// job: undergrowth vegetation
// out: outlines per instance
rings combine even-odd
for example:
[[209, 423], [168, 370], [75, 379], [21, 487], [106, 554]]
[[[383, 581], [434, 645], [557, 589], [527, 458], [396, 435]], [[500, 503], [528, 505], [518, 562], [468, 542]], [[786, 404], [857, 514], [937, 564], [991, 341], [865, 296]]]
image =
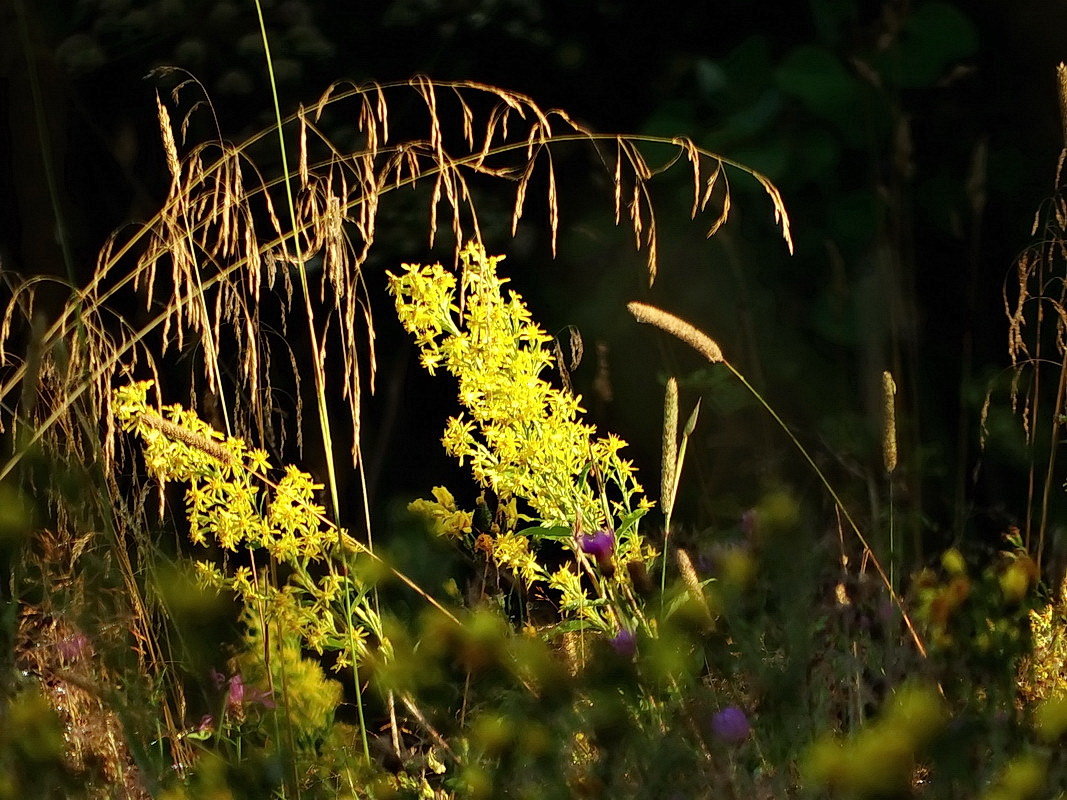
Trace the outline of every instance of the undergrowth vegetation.
[[[672, 335], [753, 396], [820, 489], [818, 497], [784, 481], [768, 481], [751, 510], [697, 534], [673, 522], [677, 499], [689, 490], [685, 455], [700, 444], [701, 404], [660, 364], [615, 377], [664, 385], [662, 464], [635, 464], [622, 437], [593, 418], [572, 386], [582, 341], [551, 336], [507, 276], [534, 265], [503, 257], [536, 192], [544, 198], [543, 230], [554, 251], [561, 213], [554, 153], [585, 146], [619, 224], [629, 225], [653, 282], [659, 269], [653, 181], [670, 169], [692, 175], [691, 213], [713, 234], [728, 220], [734, 178], [763, 187], [786, 247], [793, 247], [785, 205], [767, 178], [687, 140], [598, 134], [522, 95], [484, 85], [415, 79], [408, 84], [337, 87], [249, 141], [188, 144], [206, 112], [200, 97], [176, 125], [171, 113], [197, 85], [187, 80], [157, 109], [171, 191], [156, 217], [109, 240], [92, 275], [51, 318], [37, 312], [43, 279], [14, 280], [0, 329], [2, 456], [0, 467], [0, 575], [3, 579], [0, 797], [257, 798], [724, 797], [1048, 797], [1067, 783], [1067, 582], [1049, 544], [1047, 516], [1006, 533], [997, 554], [980, 564], [949, 548], [935, 562], [909, 562], [895, 545], [891, 499], [865, 518], [848, 506], [809, 448], [712, 337], [666, 310], [635, 300], [627, 310], [648, 336]], [[375, 388], [375, 304], [386, 292], [424, 367], [457, 402], [439, 443], [465, 472], [464, 485], [428, 485], [403, 518], [374, 510], [365, 487], [362, 399]], [[1064, 417], [1064, 300], [1037, 296], [1062, 269], [1063, 198], [1055, 198], [1046, 233], [1052, 242], [1020, 260], [1018, 309], [1010, 322], [1028, 432], [1052, 425], [1044, 492], [1061, 491], [1053, 462]], [[407, 240], [410, 260], [372, 275], [382, 204], [426, 200], [424, 241]], [[892, 488], [897, 461], [894, 378], [884, 373], [884, 482]], [[1021, 369], [1044, 361], [1055, 347], [1059, 390], [1051, 416], [1039, 402], [1044, 386]], [[256, 156], [279, 146], [282, 175], [261, 174]], [[1031, 310], [1033, 298], [1057, 310], [1052, 338]], [[399, 551], [400, 541], [426, 551], [421, 560]]]

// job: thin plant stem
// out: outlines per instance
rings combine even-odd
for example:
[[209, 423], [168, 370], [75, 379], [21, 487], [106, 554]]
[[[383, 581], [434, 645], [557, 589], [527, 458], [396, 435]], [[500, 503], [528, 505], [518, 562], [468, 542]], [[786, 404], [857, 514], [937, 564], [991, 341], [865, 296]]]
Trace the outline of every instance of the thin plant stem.
[[1051, 446], [1046, 468], [1046, 472], [1041, 499], [1041, 509], [1040, 524], [1038, 534], [1036, 565], [1039, 574], [1042, 567], [1046, 531], [1048, 524], [1050, 496], [1054, 480], [1054, 469], [1061, 425], [1060, 417], [1063, 411], [1067, 394], [1067, 352], [1065, 352], [1060, 365], [1056, 398], [1053, 409], [1050, 437]]
[[802, 445], [788, 426], [755, 388], [749, 384], [743, 375], [724, 359], [723, 363], [738, 380], [748, 389], [786, 434], [803, 457], [811, 467], [839, 509], [858, 540], [870, 557], [871, 561], [887, 589], [891, 599], [901, 612], [903, 619], [919, 653], [926, 658], [927, 651], [890, 579], [867, 540], [860, 530], [844, 503], [823, 472], [818, 466], [806, 448]]
[[892, 590], [896, 588], [895, 575], [896, 557], [894, 512], [895, 511], [893, 474], [897, 466], [898, 456], [895, 406], [896, 384], [890, 371], [884, 371], [882, 376], [883, 398], [883, 432], [882, 441], [883, 461], [888, 485], [889, 507], [889, 577]]
[[663, 552], [661, 555], [661, 583], [660, 590], [661, 594], [660, 603], [660, 610], [662, 615], [664, 610], [665, 598], [666, 573], [667, 553], [669, 538], [671, 518], [669, 511], [665, 516], [664, 531], [664, 541]]
[[[211, 365], [216, 386], [218, 403], [221, 410], [227, 435], [232, 437], [233, 433], [228, 406], [224, 393], [221, 370], [219, 362], [219, 351], [211, 324], [205, 324], [204, 329], [207, 346], [209, 350], [208, 361]], [[205, 320], [209, 320], [207, 302], [199, 267], [198, 263], [192, 271], [195, 279], [197, 292], [200, 301], [201, 311], [204, 315]], [[195, 253], [192, 231], [187, 231], [187, 238], [189, 243], [190, 251]]]
[[891, 589], [895, 590], [895, 564], [896, 560], [895, 537], [895, 526], [894, 511], [895, 507], [894, 496], [894, 487], [891, 475], [888, 481], [889, 505], [889, 529], [890, 559], [889, 576]]
[[813, 470], [827, 491], [870, 558], [893, 602], [901, 611], [903, 619], [919, 653], [926, 658], [926, 649], [889, 577], [842, 500], [821, 469], [785, 422], [758, 390], [749, 383], [742, 373], [726, 360], [718, 344], [704, 333], [690, 324], [660, 309], [641, 303], [632, 302], [627, 307], [639, 322], [653, 325], [677, 337], [705, 356], [710, 363], [722, 363], [755, 398], [784, 432]]
[[[340, 505], [332, 435], [325, 393], [324, 359], [315, 325], [315, 318], [302, 250], [297, 233], [298, 226], [289, 167], [279, 98], [268, 37], [260, 0], [254, 0], [257, 13], [271, 88], [287, 200], [301, 290], [308, 318], [308, 330], [312, 355], [315, 360], [314, 375], [318, 413], [334, 519], [340, 522]], [[352, 657], [353, 680], [360, 725], [361, 742], [366, 762], [370, 762], [369, 742], [365, 720], [353, 629], [353, 608], [350, 582], [346, 582], [344, 595], [350, 650]], [[344, 559], [344, 575], [349, 576], [348, 561]]]

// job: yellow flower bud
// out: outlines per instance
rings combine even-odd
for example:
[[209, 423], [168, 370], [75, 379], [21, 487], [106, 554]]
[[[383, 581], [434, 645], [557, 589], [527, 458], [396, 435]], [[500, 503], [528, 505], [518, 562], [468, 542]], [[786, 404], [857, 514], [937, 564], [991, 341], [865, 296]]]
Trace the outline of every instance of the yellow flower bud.
[[1030, 588], [1031, 580], [1031, 571], [1026, 563], [1029, 559], [1017, 559], [1012, 561], [1000, 575], [998, 581], [1005, 600], [1011, 604], [1016, 604], [1022, 601]]
[[962, 555], [958, 549], [954, 548], [950, 548], [943, 553], [941, 557], [941, 562], [942, 566], [949, 575], [957, 576], [966, 574], [966, 564]]

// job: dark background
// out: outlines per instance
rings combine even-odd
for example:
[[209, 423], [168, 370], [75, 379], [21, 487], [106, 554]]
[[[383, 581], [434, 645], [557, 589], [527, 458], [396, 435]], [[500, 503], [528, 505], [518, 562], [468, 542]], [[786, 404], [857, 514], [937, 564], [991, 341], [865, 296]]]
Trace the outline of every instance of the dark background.
[[[774, 227], [769, 202], [754, 183], [734, 175], [734, 217], [711, 243], [688, 219], [688, 176], [668, 177], [660, 186], [661, 276], [651, 291], [626, 233], [613, 226], [610, 193], [577, 161], [561, 160], [562, 226], [558, 259], [547, 256], [547, 227], [525, 226], [518, 241], [488, 240], [549, 332], [577, 325], [587, 346], [576, 380], [597, 423], [630, 440], [648, 490], [657, 496], [661, 383], [670, 370], [682, 379], [684, 409], [703, 396], [703, 416], [687, 463], [681, 514], [693, 529], [730, 530], [769, 487], [784, 483], [822, 503], [815, 479], [755, 405], [727, 377], [629, 319], [623, 303], [644, 298], [687, 317], [716, 336], [733, 362], [764, 392], [872, 525], [886, 512], [878, 427], [881, 370], [897, 375], [902, 462], [893, 490], [913, 547], [928, 553], [950, 541], [987, 542], [1026, 514], [1025, 471], [1032, 458], [1007, 407], [1007, 359], [1003, 291], [1016, 255], [1030, 243], [1033, 214], [1052, 191], [1061, 142], [1055, 66], [1066, 54], [1067, 5], [1044, 2], [871, 2], [828, 0], [772, 5], [734, 0], [703, 4], [481, 0], [340, 3], [264, 1], [284, 112], [314, 100], [335, 79], [399, 81], [421, 71], [435, 78], [476, 80], [527, 93], [544, 107], [561, 107], [596, 131], [682, 135], [764, 172], [781, 188], [792, 218], [797, 254], [789, 256]], [[181, 66], [199, 79], [211, 97], [223, 136], [235, 142], [271, 123], [273, 114], [254, 6], [251, 2], [86, 0], [58, 2], [0, 0], [0, 253], [4, 270], [87, 278], [101, 243], [117, 227], [150, 217], [165, 196], [168, 178], [159, 140], [153, 93], [172, 84], [147, 74], [159, 65]], [[378, 305], [379, 394], [366, 402], [367, 460], [374, 506], [387, 509], [446, 481], [468, 499], [475, 493], [440, 451], [436, 439], [453, 405], [449, 384], [423, 376], [382, 295], [382, 270], [426, 258], [425, 216], [385, 209], [379, 248], [368, 264], [368, 283]], [[978, 411], [988, 390], [994, 390], [988, 448], [978, 451]], [[612, 396], [594, 390], [597, 342], [607, 355]]]

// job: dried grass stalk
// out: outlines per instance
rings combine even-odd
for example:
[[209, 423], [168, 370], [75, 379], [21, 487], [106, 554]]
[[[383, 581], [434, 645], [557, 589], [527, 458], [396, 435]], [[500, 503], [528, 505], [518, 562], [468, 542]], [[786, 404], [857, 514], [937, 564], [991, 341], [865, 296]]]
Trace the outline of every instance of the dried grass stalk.
[[676, 548], [675, 554], [679, 572], [690, 596], [699, 609], [709, 625], [714, 624], [714, 618], [705, 596], [695, 569], [687, 552], [681, 548]]
[[205, 436], [196, 433], [153, 412], [149, 411], [141, 415], [140, 419], [145, 424], [172, 439], [181, 442], [206, 454], [227, 465], [232, 466], [236, 464], [233, 454], [224, 448], [220, 443]]
[[[689, 139], [595, 134], [558, 110], [544, 110], [524, 95], [473, 82], [437, 82], [419, 76], [408, 83], [329, 88], [318, 101], [283, 121], [300, 148], [293, 174], [269, 181], [257, 171], [253, 158], [263, 134], [236, 146], [222, 139], [190, 147], [185, 141], [195, 109], [208, 107], [200, 98], [180, 119], [158, 98], [157, 115], [171, 184], [169, 197], [157, 216], [122, 240], [112, 238], [102, 252], [94, 275], [41, 338], [44, 353], [81, 330], [111, 330], [112, 342], [69, 355], [67, 376], [84, 383], [55, 392], [68, 404], [40, 416], [46, 428], [72, 412], [73, 398], [85, 396], [87, 416], [102, 415], [117, 371], [127, 372], [138, 362], [155, 372], [159, 355], [195, 346], [204, 386], [191, 387], [191, 394], [213, 394], [234, 435], [282, 448], [287, 430], [301, 433], [288, 402], [295, 397], [295, 417], [301, 417], [300, 392], [278, 386], [271, 351], [281, 345], [287, 361], [296, 362], [288, 326], [294, 275], [313, 280], [322, 306], [314, 310], [312, 338], [319, 344], [309, 356], [318, 385], [336, 386], [347, 403], [354, 429], [352, 457], [357, 460], [361, 389], [374, 383], [373, 322], [361, 271], [376, 237], [376, 221], [381, 199], [395, 189], [429, 183], [432, 243], [443, 202], [456, 249], [481, 230], [468, 175], [485, 176], [515, 185], [512, 227], [520, 220], [538, 161], [547, 172], [547, 220], [554, 247], [558, 228], [558, 182], [550, 150], [559, 142], [589, 142], [607, 166], [600, 142], [611, 142], [617, 150], [611, 169], [617, 220], [628, 217], [636, 246], [647, 251], [649, 280], [656, 276], [658, 252], [650, 181], [678, 161], [687, 160], [693, 176], [693, 215], [717, 205], [711, 233], [728, 217], [731, 196], [725, 166], [749, 172], [770, 194], [784, 240], [791, 246], [788, 221], [777, 190], [762, 176], [697, 146]], [[391, 142], [389, 112], [393, 95], [413, 92], [422, 101], [428, 120], [426, 137]], [[139, 328], [110, 319], [112, 299], [133, 285], [154, 315]], [[327, 114], [357, 120], [357, 143], [343, 151], [327, 138]], [[10, 323], [27, 309], [26, 289], [4, 309], [0, 350], [6, 356], [11, 337], [23, 334]], [[294, 182], [296, 213], [283, 225], [274, 197], [283, 182]], [[673, 146], [676, 154], [663, 166], [650, 165], [640, 148], [645, 143]], [[23, 362], [0, 382], [0, 402], [8, 402], [28, 372]], [[280, 282], [281, 314], [272, 312], [267, 301]], [[193, 81], [182, 81], [170, 95], [175, 105]], [[0, 472], [5, 475], [23, 454], [22, 450]], [[47, 434], [41, 427], [24, 451]], [[108, 442], [105, 463], [116, 454]]]
[[1067, 64], [1060, 62], [1057, 67], [1057, 75], [1061, 116], [1061, 122], [1063, 130], [1063, 134], [1064, 148], [1067, 148]]

